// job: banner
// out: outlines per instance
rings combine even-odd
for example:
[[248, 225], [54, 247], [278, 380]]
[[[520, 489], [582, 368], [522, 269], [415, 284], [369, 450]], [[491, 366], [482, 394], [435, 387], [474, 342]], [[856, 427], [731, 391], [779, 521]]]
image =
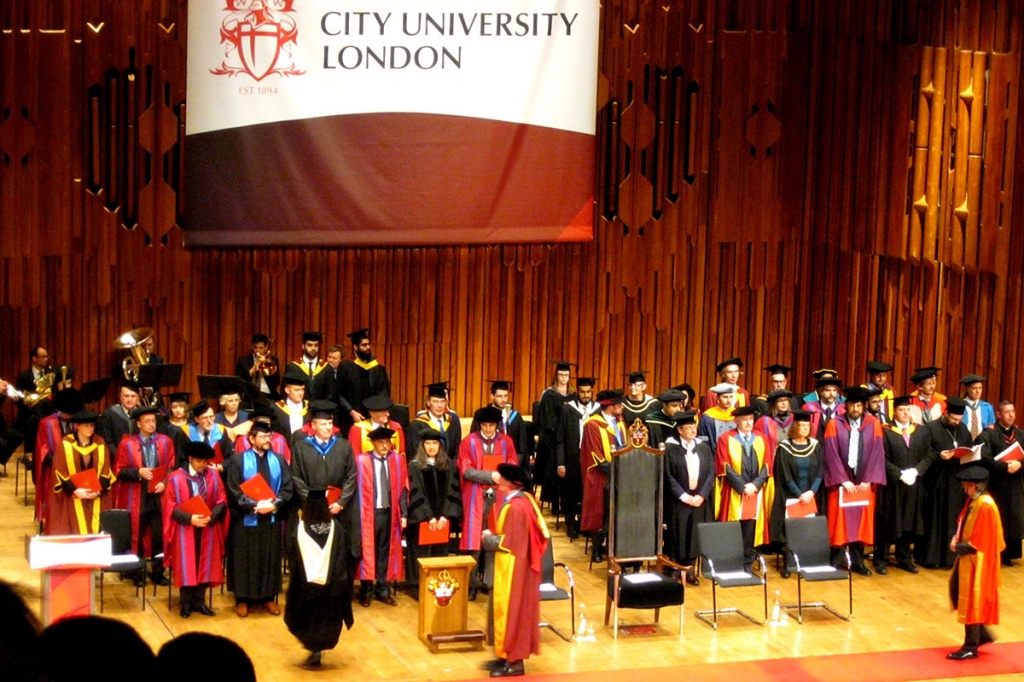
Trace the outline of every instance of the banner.
[[193, 246], [429, 245], [513, 242], [583, 241], [592, 238], [599, 3], [595, 0], [510, 0], [502, 3], [459, 0], [190, 0], [188, 7], [188, 54], [185, 159], [185, 242]]

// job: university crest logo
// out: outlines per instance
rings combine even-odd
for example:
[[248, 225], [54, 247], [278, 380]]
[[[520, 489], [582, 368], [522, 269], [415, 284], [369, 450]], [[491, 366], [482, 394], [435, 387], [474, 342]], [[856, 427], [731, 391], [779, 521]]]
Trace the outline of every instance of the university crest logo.
[[297, 27], [292, 17], [294, 0], [225, 0], [226, 4], [220, 30], [221, 43], [226, 46], [224, 59], [219, 69], [211, 69], [212, 74], [233, 76], [245, 73], [258, 82], [272, 74], [284, 76], [302, 75], [306, 70], [298, 68], [294, 61], [292, 50], [297, 41]]

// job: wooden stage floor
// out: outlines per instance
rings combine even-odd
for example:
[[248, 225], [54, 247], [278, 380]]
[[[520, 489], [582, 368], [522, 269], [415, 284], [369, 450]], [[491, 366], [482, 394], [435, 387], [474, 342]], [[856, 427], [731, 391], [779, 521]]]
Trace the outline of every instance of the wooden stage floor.
[[[886, 576], [854, 577], [854, 618], [846, 623], [820, 610], [808, 611], [803, 626], [790, 619], [785, 625], [760, 627], [736, 616], [723, 616], [717, 632], [695, 619], [693, 611], [711, 606], [711, 586], [706, 580], [697, 588], [688, 588], [684, 632], [679, 638], [677, 609], [663, 611], [660, 625], [645, 634], [622, 634], [615, 643], [610, 627], [603, 627], [604, 565], [588, 570], [582, 539], [570, 544], [563, 532], [553, 533], [555, 557], [569, 564], [575, 577], [578, 602], [595, 625], [595, 641], [566, 643], [545, 629], [542, 654], [526, 663], [529, 674], [578, 673], [649, 669], [634, 681], [656, 674], [653, 669], [711, 663], [948, 647], [954, 650], [962, 640], [962, 629], [947, 601], [947, 571], [923, 570], [916, 576], [894, 568]], [[355, 628], [343, 633], [337, 649], [324, 653], [324, 665], [316, 672], [301, 668], [306, 653], [286, 628], [282, 619], [259, 611], [242, 620], [234, 614], [231, 594], [216, 592], [213, 619], [196, 614], [186, 621], [178, 616], [176, 604], [168, 610], [166, 587], [154, 599], [150, 585], [144, 613], [131, 585], [111, 576], [106, 578], [106, 616], [129, 622], [156, 650], [167, 640], [189, 630], [201, 630], [233, 638], [250, 654], [262, 682], [323, 679], [402, 680], [463, 680], [483, 677], [479, 664], [492, 657], [491, 652], [453, 651], [432, 655], [417, 637], [417, 603], [410, 595], [400, 594], [397, 608], [376, 602], [367, 610], [355, 604]], [[40, 577], [26, 566], [24, 537], [35, 532], [31, 506], [23, 506], [21, 495], [15, 497], [15, 466], [13, 458], [6, 478], [0, 478], [0, 512], [5, 520], [0, 535], [0, 577], [16, 584], [30, 603], [38, 607]], [[1017, 597], [1024, 586], [1024, 565], [1004, 570], [1000, 624], [994, 630], [1000, 643], [1024, 641], [1024, 601]], [[735, 605], [752, 614], [761, 613], [761, 592], [758, 587], [719, 591], [719, 605]], [[846, 603], [846, 582], [810, 585], [810, 599], [822, 598], [844, 611]], [[782, 603], [796, 602], [796, 577], [784, 581], [771, 566], [769, 570], [769, 603], [777, 592]], [[544, 604], [542, 617], [569, 631], [569, 602]], [[470, 604], [470, 627], [485, 627], [486, 597]], [[624, 611], [619, 622], [626, 625], [650, 623], [651, 612]], [[1012, 674], [976, 678], [985, 680], [1020, 679]], [[963, 675], [971, 675], [971, 662], [964, 662]]]

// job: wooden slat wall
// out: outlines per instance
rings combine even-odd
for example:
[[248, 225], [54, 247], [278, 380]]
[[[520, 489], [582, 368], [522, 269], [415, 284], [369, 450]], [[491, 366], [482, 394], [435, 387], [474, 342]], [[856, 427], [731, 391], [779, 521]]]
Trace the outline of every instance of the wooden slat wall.
[[712, 381], [715, 361], [736, 354], [747, 360], [747, 387], [765, 389], [764, 364], [778, 361], [795, 366], [794, 384], [807, 386], [811, 369], [828, 365], [859, 382], [867, 359], [892, 360], [899, 388], [915, 366], [936, 363], [947, 392], [969, 370], [991, 376], [989, 398], [1021, 398], [1024, 224], [1024, 144], [1019, 81], [1024, 0], [614, 0], [603, 3], [596, 144], [596, 238], [585, 244], [386, 249], [184, 250], [181, 245], [185, 48], [185, 0], [9, 0], [0, 6], [0, 377], [14, 377], [36, 341], [92, 379], [116, 364], [111, 340], [127, 328], [154, 326], [160, 354], [185, 365], [190, 389], [196, 372], [229, 372], [255, 329], [271, 334], [283, 360], [297, 355], [301, 330], [318, 327], [334, 343], [352, 328], [368, 324], [400, 400], [418, 403], [425, 382], [449, 378], [455, 407], [466, 414], [486, 400], [486, 379], [512, 379], [525, 410], [549, 380], [551, 358], [571, 358], [604, 386], [621, 385], [627, 370], [649, 369], [651, 390], [685, 380], [703, 389]]

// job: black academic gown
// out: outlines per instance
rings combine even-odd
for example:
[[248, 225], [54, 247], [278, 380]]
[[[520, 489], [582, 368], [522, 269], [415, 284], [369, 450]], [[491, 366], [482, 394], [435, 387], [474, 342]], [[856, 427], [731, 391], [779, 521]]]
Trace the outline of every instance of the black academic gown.
[[[674, 422], [660, 409], [647, 415], [644, 419], [649, 431], [649, 446], [653, 448], [658, 448], [669, 439], [676, 437], [676, 430]], [[627, 422], [628, 425], [633, 422]]]
[[135, 426], [134, 421], [118, 403], [107, 408], [96, 422], [96, 433], [101, 436], [111, 451], [115, 451], [124, 436], [135, 432]]
[[[817, 516], [825, 516], [827, 509], [827, 501], [824, 480], [824, 451], [822, 442], [815, 439], [803, 446], [797, 445], [786, 439], [776, 446], [773, 469], [774, 483], [774, 499], [769, 524], [769, 537], [773, 546], [777, 548], [783, 547], [786, 542], [785, 525], [787, 500], [799, 498], [803, 493], [809, 490], [814, 491], [814, 499], [818, 509]], [[808, 465], [806, 485], [800, 479], [799, 456], [804, 456]]]
[[450, 527], [457, 526], [462, 514], [462, 504], [460, 482], [456, 459], [451, 459], [447, 469], [442, 470], [430, 465], [423, 468], [413, 460], [408, 466], [409, 486], [409, 496], [406, 538], [407, 580], [413, 585], [418, 585], [419, 567], [417, 558], [432, 556], [446, 556], [448, 552], [448, 543], [420, 546], [419, 541], [420, 524], [442, 516], [450, 522]]
[[[343, 625], [351, 629], [354, 622], [351, 597], [354, 571], [349, 550], [353, 543], [347, 535], [348, 527], [344, 521], [335, 516], [329, 525], [334, 528], [330, 548], [329, 571], [324, 585], [315, 584], [308, 581], [297, 543], [293, 543], [289, 552], [291, 569], [284, 617], [284, 621], [289, 630], [303, 645], [306, 649], [313, 652], [331, 649], [337, 644]], [[314, 527], [309, 529], [308, 534], [321, 547], [327, 546], [328, 533]]]
[[1003, 557], [1010, 560], [1022, 557], [1022, 538], [1024, 538], [1024, 467], [1013, 474], [1009, 474], [1006, 463], [993, 459], [1015, 441], [1024, 446], [1024, 431], [1014, 425], [1008, 433], [997, 423], [983, 430], [976, 442], [983, 444], [983, 465], [990, 470], [991, 474], [988, 491], [995, 501], [999, 509], [1006, 545]]
[[346, 530], [345, 537], [348, 544], [345, 551], [354, 561], [361, 557], [361, 534], [359, 509], [354, 499], [356, 494], [356, 464], [350, 443], [339, 435], [335, 437], [324, 455], [317, 448], [312, 437], [295, 438], [292, 447], [292, 477], [294, 489], [294, 501], [289, 519], [289, 550], [295, 532], [298, 510], [306, 500], [309, 490], [326, 490], [330, 485], [341, 489], [340, 503], [344, 509], [339, 514]]
[[566, 521], [568, 534], [572, 537], [578, 532], [583, 496], [583, 474], [580, 465], [580, 447], [584, 420], [599, 410], [599, 404], [594, 400], [584, 406], [575, 399], [563, 404], [556, 448], [556, 467], [565, 467], [565, 477], [561, 485], [562, 492], [561, 509]]
[[634, 424], [635, 420], [639, 418], [646, 423], [646, 419], [648, 415], [660, 411], [662, 406], [660, 402], [655, 398], [646, 394], [643, 399], [639, 401], [634, 401], [628, 398], [623, 401], [623, 412], [622, 417], [625, 423], [627, 429]]
[[[665, 469], [664, 518], [667, 528], [664, 535], [664, 552], [671, 560], [687, 565], [692, 564], [700, 553], [697, 535], [697, 524], [714, 521], [714, 506], [715, 456], [708, 444], [702, 440], [698, 440], [694, 450], [698, 457], [698, 472], [695, 486], [691, 488], [689, 484], [689, 471], [686, 460], [686, 450], [674, 435], [666, 440], [665, 459]], [[704, 503], [698, 507], [685, 504], [680, 499], [684, 493], [704, 497]]]
[[352, 407], [366, 418], [370, 416], [363, 404], [366, 399], [372, 396], [378, 396], [390, 398], [390, 381], [386, 368], [379, 363], [369, 369], [365, 369], [351, 359], [345, 359], [339, 367], [338, 388], [339, 393]]
[[[874, 533], [875, 544], [887, 546], [899, 541], [912, 542], [924, 532], [922, 516], [922, 475], [925, 470], [923, 448], [925, 444], [922, 438], [915, 439], [913, 435], [921, 428], [915, 426], [909, 444], [905, 441], [901, 431], [888, 427], [883, 428], [885, 455], [886, 485], [876, 488], [875, 528]], [[912, 468], [918, 472], [918, 478], [911, 487], [900, 481], [902, 471]]]
[[912, 438], [912, 448], [915, 439], [921, 438], [922, 466], [926, 469], [921, 481], [923, 532], [914, 549], [914, 558], [917, 563], [929, 567], [951, 568], [956, 557], [949, 547], [949, 543], [957, 528], [957, 518], [963, 506], [964, 497], [960, 483], [955, 477], [960, 468], [960, 461], [955, 458], [944, 460], [938, 455], [941, 451], [971, 444], [972, 440], [969, 429], [962, 423], [950, 429], [941, 418], [925, 424], [918, 429]]
[[536, 448], [536, 456], [533, 475], [535, 482], [541, 484], [540, 501], [552, 503], [552, 513], [560, 514], [561, 480], [557, 475], [556, 454], [562, 407], [572, 396], [563, 395], [551, 387], [547, 387], [542, 394], [533, 418], [534, 431], [540, 436]]

